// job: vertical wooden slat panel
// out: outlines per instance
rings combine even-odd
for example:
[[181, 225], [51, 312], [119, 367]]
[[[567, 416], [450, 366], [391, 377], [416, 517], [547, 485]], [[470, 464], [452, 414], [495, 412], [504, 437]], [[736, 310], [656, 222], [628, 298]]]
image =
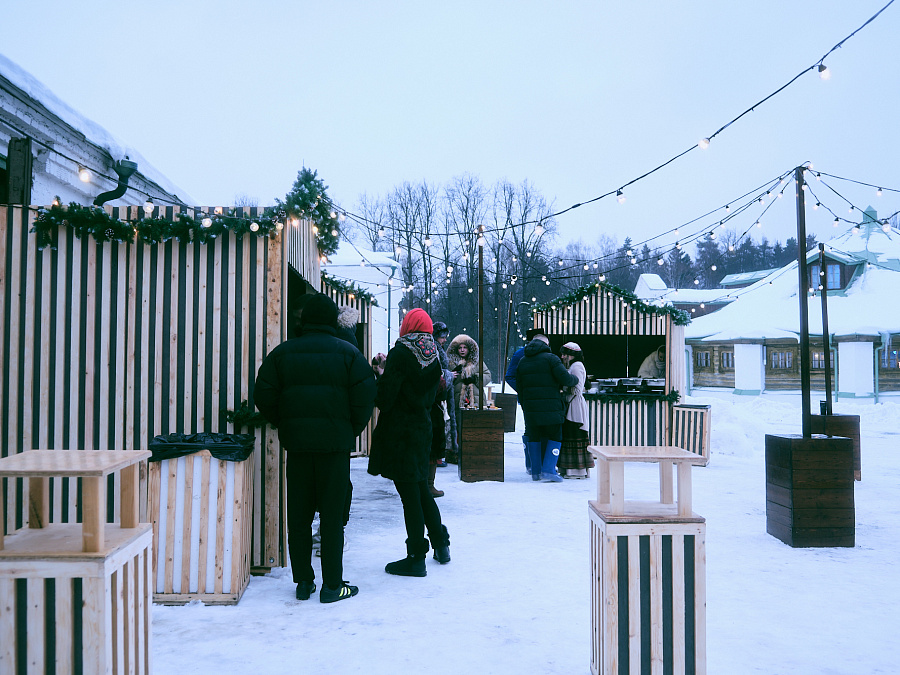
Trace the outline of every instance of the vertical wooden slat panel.
[[38, 253], [41, 259], [41, 312], [37, 337], [40, 341], [40, 369], [38, 390], [39, 396], [39, 409], [40, 421], [37, 431], [38, 437], [36, 447], [46, 449], [50, 447], [51, 437], [53, 430], [50, 425], [49, 414], [52, 403], [50, 399], [51, 389], [50, 385], [54, 378], [50, 365], [51, 318], [53, 308], [51, 304], [51, 286], [53, 257], [52, 252], [49, 248]]
[[44, 580], [40, 578], [27, 578], [26, 583], [26, 621], [27, 651], [26, 672], [30, 675], [44, 675], [45, 628], [44, 605], [45, 607]]
[[94, 376], [97, 369], [96, 357], [97, 307], [96, 271], [98, 264], [98, 246], [95, 240], [88, 238], [85, 242], [87, 270], [83, 309], [86, 329], [84, 337], [84, 345], [85, 361], [81, 365], [84, 378], [84, 387], [80, 391], [84, 413], [84, 449], [97, 449], [94, 433], [94, 413], [95, 407], [94, 384]]
[[213, 246], [214, 254], [214, 267], [213, 286], [211, 298], [212, 302], [213, 319], [211, 328], [213, 339], [212, 369], [208, 376], [210, 384], [210, 390], [208, 394], [213, 400], [210, 413], [211, 417], [207, 420], [208, 430], [219, 431], [219, 415], [217, 402], [220, 394], [220, 370], [219, 365], [223, 355], [221, 347], [222, 315], [222, 238], [217, 238], [213, 244], [207, 244]]
[[[99, 397], [96, 402], [98, 413], [97, 443], [96, 448], [111, 448], [108, 432], [110, 393], [109, 382], [110, 350], [109, 326], [111, 321], [116, 321], [111, 315], [108, 293], [114, 286], [110, 277], [111, 271], [111, 244], [107, 242], [99, 246], [98, 254], [101, 270], [101, 287], [97, 293], [98, 314], [97, 335], [99, 343], [96, 355], [97, 368], [99, 377]], [[89, 381], [87, 386], [93, 388], [93, 383]]]
[[[20, 337], [22, 347], [22, 355], [21, 372], [22, 378], [21, 401], [21, 413], [22, 426], [19, 431], [21, 439], [20, 448], [24, 450], [34, 448], [36, 439], [33, 424], [33, 390], [35, 378], [35, 354], [34, 350], [35, 324], [36, 268], [37, 249], [36, 244], [36, 238], [25, 234], [26, 266], [25, 273], [26, 277], [22, 301], [24, 308], [24, 323]], [[20, 371], [12, 371], [14, 375]]]
[[210, 473], [211, 457], [207, 451], [202, 454], [200, 502], [199, 533], [197, 585], [198, 592], [208, 589], [206, 582], [208, 571], [207, 566], [208, 552], [209, 522], [210, 480]]
[[73, 671], [73, 650], [74, 646], [73, 635], [73, 580], [69, 578], [56, 578], [55, 583], [55, 622], [56, 626], [55, 637], [56, 673], [69, 673]]
[[0, 672], [16, 673], [16, 621], [17, 611], [16, 602], [15, 579], [3, 576], [0, 580]]
[[640, 675], [641, 669], [641, 603], [640, 580], [640, 535], [628, 535], [628, 570], [627, 574], [628, 586], [629, 640], [629, 655], [630, 673]]
[[212, 459], [214, 468], [217, 472], [216, 532], [215, 547], [215, 573], [214, 590], [215, 594], [221, 594], [223, 589], [224, 561], [225, 510], [226, 502], [225, 496], [226, 492], [227, 471], [226, 462]]
[[685, 615], [684, 550], [684, 534], [674, 534], [672, 538], [673, 612], [673, 646], [674, 674], [683, 675], [685, 671]]
[[706, 562], [705, 528], [700, 533], [694, 537], [694, 546], [695, 574], [694, 581], [695, 599], [694, 603], [695, 613], [695, 659], [697, 675], [705, 675], [706, 671]]

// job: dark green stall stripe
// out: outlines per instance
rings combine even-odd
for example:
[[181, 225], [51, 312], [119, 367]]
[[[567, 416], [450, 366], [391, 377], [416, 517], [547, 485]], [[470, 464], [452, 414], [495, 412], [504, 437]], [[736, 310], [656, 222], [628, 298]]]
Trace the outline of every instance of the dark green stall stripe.
[[694, 554], [695, 540], [695, 535], [685, 535], [684, 540], [684, 551], [685, 619], [685, 674], [690, 675], [696, 673], [695, 653], [696, 649], [695, 602], [695, 558]]
[[55, 591], [55, 579], [49, 578], [44, 580], [44, 597], [45, 649], [44, 659], [45, 667], [45, 672], [50, 675], [56, 672], [56, 625], [55, 614], [56, 610]]
[[628, 675], [630, 671], [629, 630], [629, 597], [628, 574], [628, 536], [617, 536], [618, 564], [617, 573], [618, 609], [618, 642], [619, 664], [619, 675]]
[[650, 535], [641, 535], [639, 539], [640, 615], [641, 657], [641, 675], [651, 675], [651, 658], [652, 654], [651, 599], [650, 558]]
[[663, 644], [663, 675], [674, 675], [673, 606], [674, 601], [673, 594], [673, 573], [672, 548], [673, 544], [671, 535], [663, 535], [661, 539], [662, 571], [662, 592]]

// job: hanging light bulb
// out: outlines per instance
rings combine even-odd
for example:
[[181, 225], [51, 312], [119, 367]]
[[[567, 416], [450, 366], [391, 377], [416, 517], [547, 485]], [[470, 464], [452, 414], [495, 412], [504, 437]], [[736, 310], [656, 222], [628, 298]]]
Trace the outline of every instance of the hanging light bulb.
[[634, 265], [637, 263], [636, 257], [632, 257], [631, 260], [631, 264]]
[[546, 275], [543, 275], [541, 279], [542, 281], [546, 281], [547, 279]]
[[536, 297], [533, 296], [531, 299], [531, 302], [536, 302]]
[[626, 252], [626, 255], [630, 257], [631, 256], [633, 256], [633, 252], [632, 249], [628, 249]]
[[60, 206], [61, 202], [61, 201], [59, 196], [55, 196], [52, 202], [52, 206]]
[[589, 268], [589, 266], [588, 264], [584, 264], [583, 267], [583, 268], [586, 272]]
[[78, 169], [78, 173], [79, 179], [83, 182], [89, 182], [91, 179], [91, 174], [90, 170], [85, 167], [79, 166]]
[[452, 274], [453, 270], [454, 269], [452, 265], [448, 265], [446, 269], [448, 274]]
[[552, 283], [548, 280], [545, 282], [547, 286], [550, 286], [551, 284]]
[[275, 223], [275, 227], [277, 231], [281, 231], [283, 229], [284, 225], [282, 222], [278, 221]]
[[485, 245], [486, 241], [483, 235], [479, 235], [478, 239], [477, 240], [477, 244], [479, 247], [483, 247]]
[[377, 234], [378, 234], [379, 239], [380, 238], [384, 237], [385, 233], [385, 229], [384, 227], [380, 227]]
[[432, 241], [430, 237], [430, 235], [426, 235], [426, 237], [424, 241], [425, 246], [428, 247], [432, 246]]
[[880, 197], [883, 193], [883, 191], [881, 187], [878, 187], [876, 191], [876, 196]]
[[711, 267], [712, 272], [717, 270], [717, 267], [714, 263]]
[[617, 202], [621, 204], [624, 203], [626, 198], [622, 190], [618, 189], [616, 195]]
[[473, 289], [472, 288], [468, 288], [468, 291], [470, 294], [473, 293]]
[[822, 80], [826, 80], [830, 79], [831, 73], [827, 66], [822, 63], [818, 65], [818, 72], [819, 76]]
[[397, 246], [395, 250], [396, 255], [398, 255], [399, 256], [402, 252], [402, 248], [399, 246]]
[[698, 278], [695, 278], [694, 280], [694, 284], [697, 285], [699, 285], [700, 282]]
[[562, 266], [564, 264], [562, 260], [559, 260], [558, 263], [559, 266]]
[[679, 228], [677, 228], [674, 231], [674, 233], [677, 237], [679, 234]]
[[207, 228], [208, 228], [212, 225], [212, 221], [210, 217], [206, 217], [202, 219], [201, 223], [202, 227]]
[[882, 226], [882, 228], [883, 232], [887, 233], [890, 232], [890, 226], [886, 221]]
[[734, 245], [730, 243], [728, 248], [730, 252], [733, 252], [735, 249]]
[[698, 143], [698, 147], [703, 150], [707, 149], [708, 148], [710, 143], [710, 139], [703, 137]]
[[600, 282], [604, 282], [606, 279], [605, 274], [600, 274], [598, 278], [598, 279]]
[[249, 226], [251, 231], [255, 232], [259, 230], [259, 224], [255, 222], [251, 222], [250, 226]]
[[312, 230], [314, 234], [318, 234], [318, 227], [313, 225]]
[[536, 236], [540, 236], [543, 234], [544, 230], [543, 226], [540, 222], [535, 225], [534, 232]]
[[815, 210], [819, 210], [817, 209], [821, 206], [820, 202], [816, 202], [816, 204], [812, 207], [814, 211]]
[[680, 250], [682, 248], [679, 242], [677, 241], [676, 240], [675, 246], [676, 250]]
[[338, 236], [338, 232], [336, 229], [332, 229], [331, 234], [332, 236], [336, 237]]
[[662, 257], [658, 258], [657, 263], [660, 266], [664, 265], [664, 261]]
[[730, 205], [725, 205], [725, 212], [726, 214], [730, 213]]
[[148, 197], [143, 206], [143, 212], [148, 216], [153, 213], [154, 208], [154, 204], [151, 198]]
[[762, 224], [760, 220], [757, 220], [755, 224], [755, 225], [757, 228], [761, 228], [762, 226]]

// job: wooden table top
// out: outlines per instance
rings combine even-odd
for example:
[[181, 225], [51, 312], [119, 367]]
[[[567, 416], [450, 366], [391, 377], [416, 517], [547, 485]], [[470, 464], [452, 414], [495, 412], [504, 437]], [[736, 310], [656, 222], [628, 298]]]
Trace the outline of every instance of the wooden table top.
[[670, 461], [680, 463], [703, 464], [707, 461], [703, 456], [685, 450], [676, 446], [588, 446], [588, 450], [595, 458], [604, 459], [610, 462], [647, 462]]
[[151, 457], [152, 453], [148, 450], [29, 450], [0, 459], [0, 476], [7, 477], [101, 477]]

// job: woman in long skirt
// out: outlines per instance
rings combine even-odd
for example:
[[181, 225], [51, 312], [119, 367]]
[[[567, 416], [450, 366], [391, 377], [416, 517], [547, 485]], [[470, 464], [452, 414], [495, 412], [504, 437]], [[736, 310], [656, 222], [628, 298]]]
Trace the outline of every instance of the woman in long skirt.
[[589, 444], [588, 407], [583, 395], [586, 378], [586, 372], [583, 361], [583, 352], [576, 342], [569, 342], [561, 347], [560, 358], [571, 374], [576, 376], [578, 380], [576, 385], [564, 388], [567, 410], [563, 426], [561, 449], [557, 467], [564, 478], [588, 478], [588, 469], [594, 466], [594, 459], [587, 449]]

